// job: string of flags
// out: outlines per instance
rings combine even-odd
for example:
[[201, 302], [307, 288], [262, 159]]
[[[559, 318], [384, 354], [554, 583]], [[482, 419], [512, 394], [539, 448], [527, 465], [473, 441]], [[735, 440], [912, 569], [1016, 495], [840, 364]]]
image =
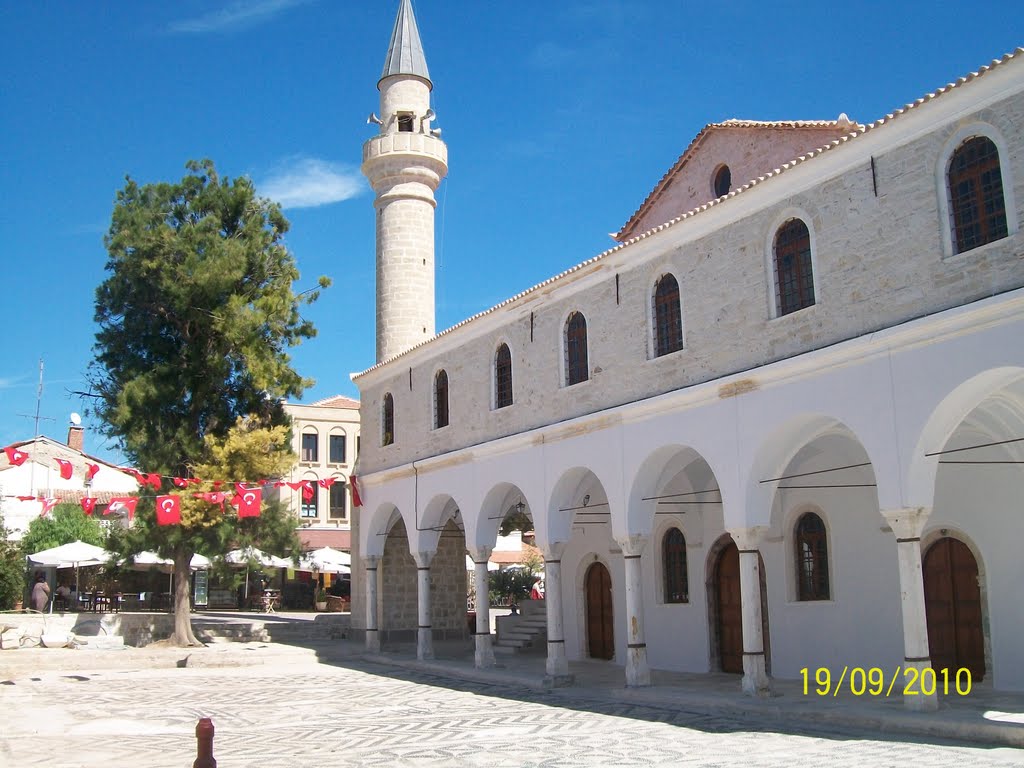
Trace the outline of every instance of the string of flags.
[[[225, 503], [238, 508], [238, 518], [259, 517], [261, 508], [263, 487], [281, 488], [286, 486], [293, 490], [300, 490], [304, 502], [312, 501], [316, 486], [328, 490], [339, 478], [332, 477], [317, 480], [281, 481], [259, 480], [254, 484], [239, 482], [212, 481], [213, 492], [194, 492], [192, 496], [224, 508]], [[143, 473], [133, 468], [122, 468], [123, 472], [132, 476], [143, 487], [150, 486], [156, 490], [156, 517], [158, 525], [171, 525], [181, 523], [180, 494], [161, 494], [164, 479], [169, 479], [176, 488], [184, 490], [193, 485], [200, 485], [204, 480], [192, 477], [164, 476], [157, 473]], [[129, 521], [133, 519], [139, 496], [118, 496], [110, 499], [103, 514], [126, 513]], [[45, 517], [59, 503], [57, 498], [37, 496], [15, 496], [19, 501], [40, 501], [42, 505], [41, 517]], [[29, 458], [29, 454], [14, 447], [5, 447], [4, 451], [11, 465], [20, 467]], [[73, 464], [69, 460], [54, 458], [62, 479], [69, 480], [73, 473]], [[97, 499], [88, 495], [90, 489], [86, 486], [87, 496], [80, 501], [83, 512], [91, 516], [96, 509]], [[349, 477], [354, 507], [362, 506], [355, 474]], [[91, 481], [100, 469], [98, 464], [86, 462], [86, 479]], [[233, 484], [234, 494], [219, 489]]]

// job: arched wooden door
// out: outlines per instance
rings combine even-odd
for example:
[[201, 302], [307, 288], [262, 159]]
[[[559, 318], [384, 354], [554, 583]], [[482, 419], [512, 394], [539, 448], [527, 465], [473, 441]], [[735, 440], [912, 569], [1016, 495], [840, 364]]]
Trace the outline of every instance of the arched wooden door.
[[743, 674], [743, 645], [739, 553], [735, 543], [730, 542], [720, 552], [715, 569], [716, 603], [719, 656], [722, 672]]
[[945, 536], [930, 547], [924, 557], [923, 572], [929, 647], [932, 666], [937, 670], [948, 669], [951, 678], [960, 667], [970, 669], [974, 681], [982, 680], [985, 672], [984, 640], [978, 565], [968, 546], [957, 539]]
[[595, 562], [588, 569], [585, 579], [587, 634], [589, 657], [609, 660], [614, 658], [614, 631], [610, 574], [605, 566], [599, 562]]

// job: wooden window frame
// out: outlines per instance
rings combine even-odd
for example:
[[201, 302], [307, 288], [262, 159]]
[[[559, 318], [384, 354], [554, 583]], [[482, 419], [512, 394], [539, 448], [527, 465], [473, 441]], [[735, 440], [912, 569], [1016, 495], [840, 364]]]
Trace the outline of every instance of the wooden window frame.
[[[317, 463], [319, 460], [319, 434], [315, 431], [303, 431], [300, 440], [300, 461], [304, 463]], [[313, 443], [311, 452], [306, 446], [306, 442], [309, 437], [313, 438]]]
[[813, 259], [810, 230], [801, 218], [790, 218], [777, 229], [773, 241], [773, 258], [777, 316], [783, 316], [815, 305], [816, 301], [814, 286]]
[[[328, 463], [333, 464], [347, 464], [347, 435], [344, 433], [333, 433], [328, 435]], [[340, 446], [341, 444], [340, 458], [336, 458], [334, 447], [340, 439]]]
[[953, 151], [948, 164], [946, 183], [950, 215], [951, 239], [955, 253], [963, 253], [1007, 237], [1009, 232], [999, 150], [994, 141], [986, 135], [976, 135], [967, 138]]
[[802, 602], [831, 600], [831, 592], [828, 556], [827, 528], [822, 517], [815, 512], [804, 512], [799, 516], [794, 527], [794, 550], [796, 569], [796, 596], [798, 601]]
[[662, 554], [663, 584], [664, 592], [663, 599], [665, 604], [689, 604], [688, 574], [688, 563], [685, 536], [680, 528], [674, 526], [664, 533], [662, 540]]
[[[347, 484], [343, 481], [338, 481], [330, 486], [328, 494], [328, 519], [333, 520], [348, 520], [347, 492]], [[341, 502], [340, 506], [341, 514], [336, 514], [335, 510], [340, 507], [334, 504], [335, 499], [335, 495], [340, 496]]]
[[653, 297], [653, 309], [655, 357], [660, 357], [683, 349], [683, 336], [681, 310], [681, 300], [678, 282], [672, 273], [666, 273], [659, 278], [656, 284]]
[[589, 365], [587, 343], [587, 326], [586, 319], [582, 312], [574, 311], [567, 318], [564, 331], [565, 345], [565, 378], [566, 386], [571, 386], [589, 380]]
[[511, 355], [509, 345], [503, 342], [498, 348], [495, 354], [494, 370], [495, 384], [495, 410], [510, 406], [514, 403], [513, 388], [513, 375]]

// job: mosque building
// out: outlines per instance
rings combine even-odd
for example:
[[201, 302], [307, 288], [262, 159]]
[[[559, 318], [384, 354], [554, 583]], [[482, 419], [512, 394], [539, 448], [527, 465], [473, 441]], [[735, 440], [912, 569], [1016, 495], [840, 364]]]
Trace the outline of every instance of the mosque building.
[[[774, 678], [799, 678], [801, 668], [901, 668], [909, 681], [964, 671], [998, 689], [1024, 691], [1022, 586], [1024, 579], [1024, 239], [1019, 230], [1024, 191], [1024, 50], [1018, 50], [865, 126], [849, 120], [713, 123], [702, 129], [617, 233], [614, 247], [438, 334], [434, 326], [434, 195], [449, 166], [430, 100], [433, 85], [410, 1], [402, 0], [381, 77], [379, 131], [363, 145], [363, 169], [376, 195], [377, 363], [353, 378], [360, 391], [362, 443], [357, 469], [361, 505], [352, 516], [353, 626], [372, 650], [415, 638], [420, 658], [431, 658], [435, 639], [466, 638], [466, 552], [482, 584], [500, 525], [509, 514], [528, 515], [545, 562], [546, 670], [552, 685], [569, 681], [569, 661], [600, 658], [621, 667], [627, 686], [657, 685], [659, 670], [733, 673], [747, 694], [768, 695]], [[495, 664], [486, 600], [479, 603], [474, 638], [478, 666]], [[935, 709], [937, 695], [911, 691], [903, 700], [913, 709]]]

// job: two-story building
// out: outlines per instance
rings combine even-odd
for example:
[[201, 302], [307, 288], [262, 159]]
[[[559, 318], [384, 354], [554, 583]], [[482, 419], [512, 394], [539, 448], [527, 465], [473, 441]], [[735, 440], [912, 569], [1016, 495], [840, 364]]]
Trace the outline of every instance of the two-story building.
[[[356, 376], [366, 439], [358, 464], [362, 505], [353, 521], [353, 623], [374, 650], [393, 637], [416, 637], [420, 658], [432, 656], [434, 637], [460, 636], [465, 551], [470, 552], [482, 581], [501, 522], [510, 513], [526, 511], [545, 559], [548, 673], [555, 683], [567, 676], [569, 659], [593, 658], [622, 666], [627, 686], [656, 683], [658, 670], [733, 672], [749, 694], [768, 694], [772, 677], [797, 678], [804, 667], [902, 669], [911, 689], [906, 706], [926, 710], [938, 706], [931, 680], [968, 675], [1003, 689], [1024, 690], [1019, 651], [1024, 625], [1018, 590], [1024, 579], [1024, 514], [1024, 254], [1024, 49], [1016, 51], [864, 126], [847, 119], [785, 122], [727, 121], [703, 129], [618, 233], [616, 246], [436, 335], [433, 326], [433, 193], [447, 169], [447, 149], [431, 126], [431, 81], [409, 0], [402, 1], [381, 80], [379, 132], [364, 144], [363, 169], [376, 193], [378, 363]], [[476, 664], [493, 664], [487, 610], [478, 606]]]

